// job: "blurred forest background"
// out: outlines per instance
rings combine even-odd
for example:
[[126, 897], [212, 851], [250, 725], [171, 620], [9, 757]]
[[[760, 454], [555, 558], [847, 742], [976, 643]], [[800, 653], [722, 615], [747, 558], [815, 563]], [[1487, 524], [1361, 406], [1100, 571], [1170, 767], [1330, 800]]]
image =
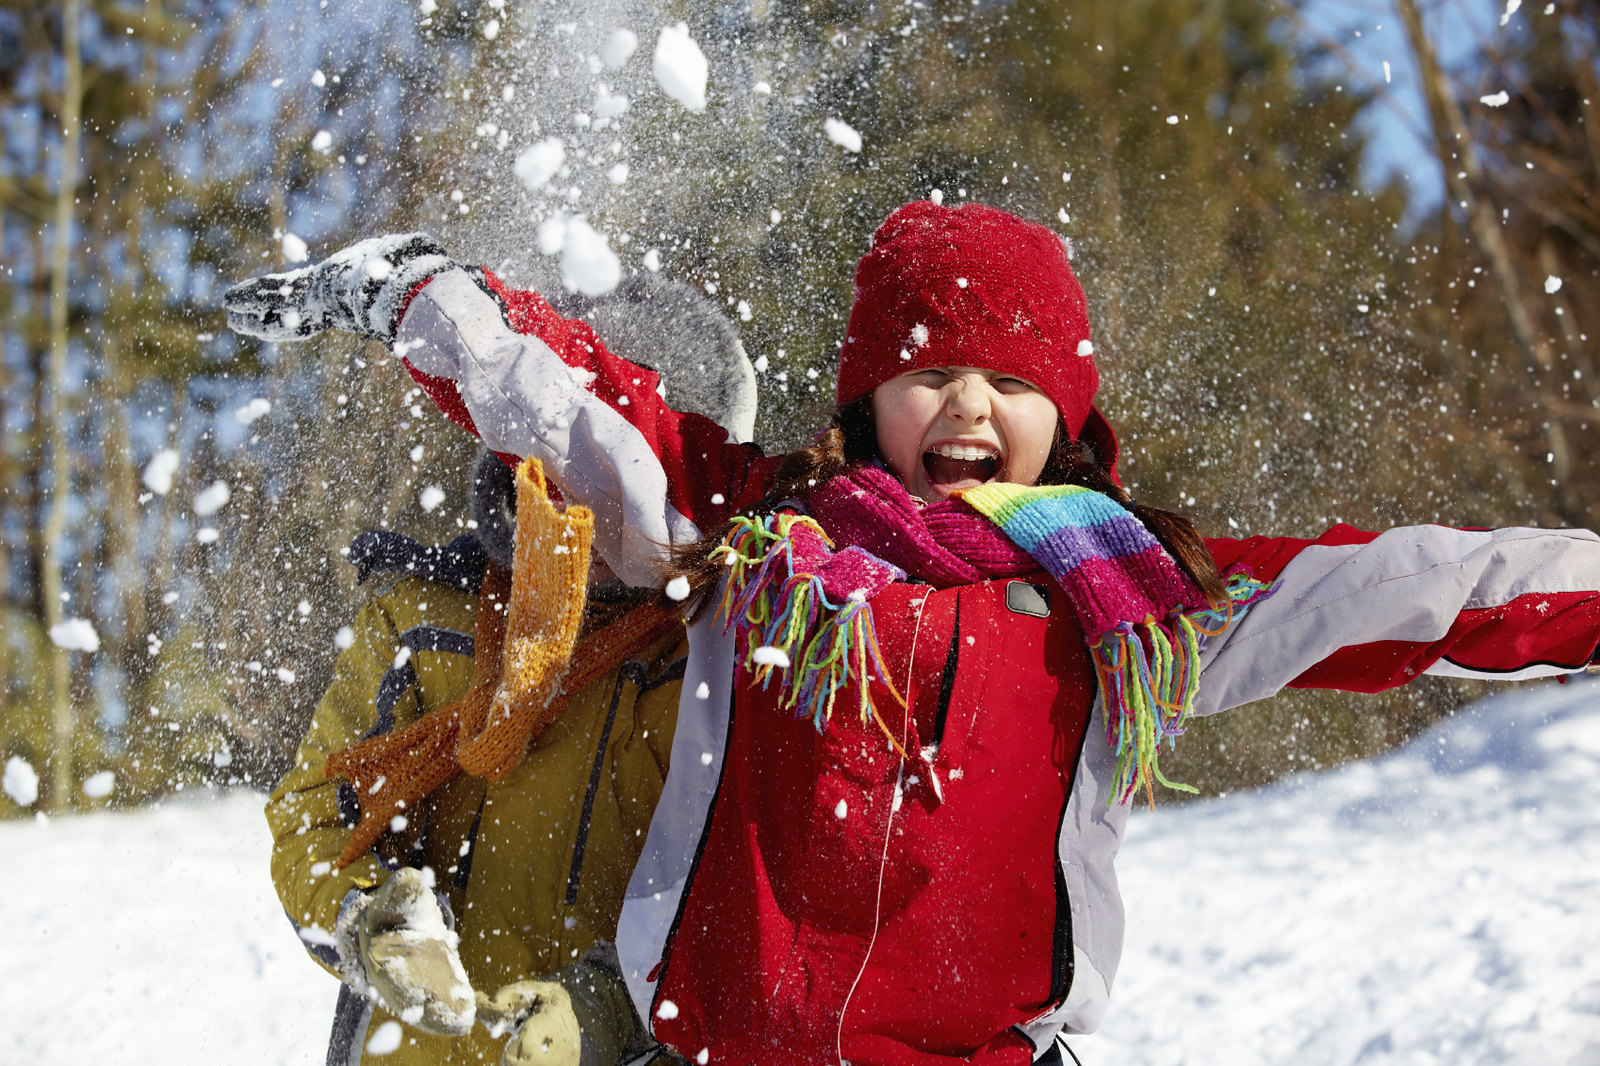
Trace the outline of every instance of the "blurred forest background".
[[[556, 259], [540, 253], [541, 225], [582, 214], [632, 272], [652, 263], [724, 301], [761, 373], [764, 444], [793, 447], [826, 412], [854, 261], [884, 214], [931, 191], [995, 204], [1070, 234], [1095, 316], [1106, 409], [1123, 435], [1125, 479], [1141, 498], [1187, 512], [1211, 535], [1315, 534], [1331, 523], [1600, 526], [1600, 1], [1250, 0], [756, 0], [537, 4], [515, 0], [0, 0], [0, 756], [37, 770], [41, 810], [137, 803], [208, 783], [270, 784], [287, 766], [361, 596], [340, 551], [361, 530], [384, 525], [433, 542], [459, 533], [471, 443], [426, 403], [381, 347], [333, 334], [299, 346], [265, 347], [227, 333], [217, 300], [226, 284], [380, 232], [424, 229], [520, 286], [559, 287]], [[1392, 746], [1478, 691], [1466, 683], [1430, 679], [1382, 697], [1297, 692], [1193, 727], [1168, 771], [1211, 794]], [[681, 20], [710, 62], [707, 106], [692, 111], [662, 93], [650, 71], [657, 33]], [[1406, 129], [1409, 181], [1372, 166], [1378, 114]], [[559, 166], [519, 181], [515, 162], [530, 146], [556, 142]], [[831, 118], [861, 135], [855, 152], [825, 134]], [[0, 814], [28, 813], [0, 794]]]

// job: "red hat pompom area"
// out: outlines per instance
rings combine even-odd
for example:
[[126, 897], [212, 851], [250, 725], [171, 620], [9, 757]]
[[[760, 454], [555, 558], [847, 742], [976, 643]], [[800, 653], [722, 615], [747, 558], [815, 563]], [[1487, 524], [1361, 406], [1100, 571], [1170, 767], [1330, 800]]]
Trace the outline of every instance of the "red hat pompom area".
[[870, 249], [857, 266], [854, 298], [841, 355], [836, 398], [841, 405], [866, 394], [889, 379], [908, 371], [945, 366], [976, 366], [1021, 377], [1034, 383], [1052, 400], [1071, 439], [1090, 439], [1108, 469], [1116, 462], [1116, 437], [1092, 403], [1099, 384], [1085, 295], [1070, 266], [1065, 241], [1053, 231], [991, 207], [971, 202], [952, 208], [921, 200], [899, 208], [875, 231]]

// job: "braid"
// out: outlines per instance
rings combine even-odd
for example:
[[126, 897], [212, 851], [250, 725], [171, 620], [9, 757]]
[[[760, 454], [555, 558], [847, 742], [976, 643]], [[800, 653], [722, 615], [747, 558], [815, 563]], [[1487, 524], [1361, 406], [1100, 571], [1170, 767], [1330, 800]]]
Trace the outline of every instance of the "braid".
[[[769, 513], [785, 502], [805, 496], [810, 489], [842, 473], [849, 465], [877, 455], [870, 393], [839, 408], [814, 444], [786, 455], [775, 476], [773, 487], [761, 501], [739, 513], [749, 517]], [[698, 621], [709, 604], [724, 567], [710, 555], [723, 542], [733, 525], [733, 515], [722, 525], [693, 542], [670, 547], [663, 573], [668, 580], [682, 576], [689, 584], [689, 595], [684, 605], [688, 622]]]

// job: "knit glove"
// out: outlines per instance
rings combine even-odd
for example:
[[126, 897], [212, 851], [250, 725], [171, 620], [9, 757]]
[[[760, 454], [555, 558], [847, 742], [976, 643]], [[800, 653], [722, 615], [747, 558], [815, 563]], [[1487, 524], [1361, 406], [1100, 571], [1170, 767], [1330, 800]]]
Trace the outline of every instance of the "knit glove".
[[405, 867], [397, 871], [372, 893], [354, 893], [340, 911], [338, 940], [342, 969], [352, 986], [375, 994], [387, 1009], [408, 1024], [425, 1032], [456, 1036], [470, 1031], [476, 1012], [474, 993], [459, 958], [457, 933], [448, 928], [428, 872]]
[[392, 345], [402, 305], [416, 285], [458, 264], [427, 234], [413, 233], [370, 238], [355, 244], [318, 263], [288, 272], [264, 275], [230, 287], [223, 296], [229, 327], [236, 332], [275, 342], [300, 340], [330, 328], [344, 329]]
[[615, 962], [615, 949], [603, 944], [585, 954], [580, 960], [544, 980], [522, 980], [502, 987], [492, 996], [477, 992], [478, 1017], [495, 1037], [513, 1031], [501, 1056], [501, 1066], [607, 1066], [622, 1061], [624, 1053], [639, 1040], [641, 1031]]

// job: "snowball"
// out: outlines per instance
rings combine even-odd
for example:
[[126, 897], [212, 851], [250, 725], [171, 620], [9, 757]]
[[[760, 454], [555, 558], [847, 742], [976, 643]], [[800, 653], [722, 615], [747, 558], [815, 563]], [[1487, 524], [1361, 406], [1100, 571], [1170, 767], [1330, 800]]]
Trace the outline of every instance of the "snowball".
[[690, 584], [685, 576], [680, 575], [671, 579], [665, 586], [665, 593], [668, 598], [676, 602], [681, 602], [689, 596], [691, 589]]
[[311, 146], [313, 150], [325, 154], [331, 151], [333, 140], [332, 136], [327, 130], [318, 130], [311, 140]]
[[143, 482], [152, 492], [165, 497], [171, 490], [174, 476], [180, 461], [179, 453], [171, 448], [158, 451], [146, 465], [142, 477]]
[[630, 173], [630, 169], [628, 164], [619, 162], [609, 169], [607, 176], [611, 184], [620, 186], [626, 182]]
[[198, 494], [193, 501], [193, 512], [200, 517], [206, 517], [214, 514], [224, 506], [230, 498], [229, 486], [223, 480], [218, 480]]
[[419, 497], [419, 502], [423, 510], [430, 513], [444, 502], [446, 494], [438, 485], [430, 485], [423, 489]]
[[401, 1046], [402, 1030], [398, 1022], [390, 1020], [382, 1023], [375, 1031], [366, 1044], [365, 1049], [368, 1054], [379, 1056], [391, 1054]]
[[920, 348], [928, 343], [930, 338], [930, 332], [926, 324], [918, 323], [913, 326], [910, 336], [909, 341], [912, 346]]
[[434, 15], [438, 9], [436, 0], [419, 0], [419, 13], [424, 17]]
[[767, 96], [772, 93], [771, 85], [767, 81], [761, 80], [756, 82], [752, 85], [751, 90], [754, 95]]
[[862, 149], [862, 140], [860, 135], [853, 127], [839, 119], [831, 117], [825, 120], [824, 128], [828, 140], [852, 153], [859, 153]]
[[650, 248], [644, 255], [642, 261], [644, 266], [652, 272], [660, 272], [662, 265], [660, 254], [656, 248]]
[[702, 700], [708, 699], [710, 694], [709, 683], [702, 681], [697, 687], [695, 691], [695, 698]]
[[529, 191], [539, 191], [555, 176], [565, 161], [565, 150], [563, 142], [558, 138], [552, 136], [539, 141], [521, 152], [515, 157], [513, 169], [515, 175]]
[[613, 94], [605, 84], [599, 84], [593, 109], [595, 118], [614, 118], [623, 114], [629, 109], [630, 103], [629, 99], [621, 94]]
[[281, 245], [284, 258], [287, 262], [294, 263], [304, 262], [309, 256], [308, 246], [303, 239], [292, 233], [285, 233], [282, 238]]
[[70, 651], [94, 652], [99, 650], [100, 644], [98, 634], [88, 620], [80, 618], [70, 618], [51, 627], [49, 631], [50, 640], [57, 646]]
[[744, 322], [752, 321], [753, 317], [753, 312], [751, 307], [747, 301], [743, 300], [739, 300], [736, 309], [739, 319]]
[[501, 25], [499, 19], [491, 19], [483, 26], [482, 33], [485, 39], [492, 41], [496, 39], [500, 33]]
[[753, 367], [758, 373], [766, 371], [770, 364], [766, 354], [761, 354], [754, 360]]
[[215, 527], [207, 526], [196, 531], [196, 538], [197, 542], [203, 545], [207, 545], [215, 543], [220, 537], [219, 531]]
[[662, 91], [691, 111], [699, 112], [705, 109], [708, 68], [706, 57], [689, 35], [687, 24], [680, 22], [674, 27], [663, 28], [658, 38], [653, 61], [653, 74]]
[[638, 45], [638, 39], [635, 33], [626, 28], [616, 28], [608, 35], [601, 49], [600, 58], [605, 67], [609, 69], [617, 69], [624, 65], [634, 54]]
[[38, 798], [39, 776], [30, 763], [18, 756], [13, 756], [6, 761], [3, 777], [0, 781], [0, 789], [16, 803], [24, 807], [31, 806]]
[[771, 645], [758, 647], [751, 652], [751, 661], [757, 665], [766, 666], [774, 666], [784, 669], [790, 668], [790, 660], [788, 655], [780, 648]]
[[698, 1066], [707, 1066], [709, 1059], [709, 1048], [702, 1048], [694, 1058]]
[[284, 684], [293, 684], [296, 679], [296, 675], [294, 671], [283, 667], [278, 667], [275, 672], [277, 679]]
[[1511, 18], [1519, 9], [1521, 5], [1521, 0], [1507, 0], [1504, 11], [1499, 20], [1499, 25], [1503, 27], [1508, 24]]
[[237, 422], [244, 425], [250, 425], [271, 411], [271, 403], [266, 399], [257, 397], [250, 400], [249, 403], [237, 409], [234, 416]]
[[1090, 340], [1086, 339], [1080, 341], [1077, 347], [1077, 355], [1081, 357], [1091, 357], [1094, 353], [1094, 346]]
[[1563, 283], [1563, 279], [1553, 275], [1549, 275], [1544, 282], [1544, 291], [1548, 294], [1554, 294], [1562, 288]]
[[318, 88], [325, 87], [327, 80], [323, 71], [316, 69], [311, 76], [311, 81], [314, 86]]
[[1180, 119], [1177, 114], [1167, 116], [1166, 121], [1168, 125], [1176, 125], [1179, 123]]
[[676, 1004], [672, 1000], [663, 999], [658, 1008], [656, 1014], [658, 1018], [665, 1020], [670, 1020], [675, 1018], [679, 1015], [679, 1010]]
[[935, 188], [930, 191], [929, 200], [937, 206], [943, 205], [944, 195], [942, 189]]
[[347, 625], [340, 628], [334, 635], [334, 643], [336, 648], [340, 650], [345, 650], [349, 648], [353, 645], [355, 636], [352, 627]]
[[842, 798], [835, 807], [834, 812], [835, 817], [842, 820], [847, 816], [848, 812], [847, 802]]
[[111, 794], [115, 784], [115, 774], [109, 770], [103, 770], [87, 778], [81, 785], [84, 795], [92, 799], [101, 799]]
[[1508, 92], [1502, 90], [1500, 92], [1480, 97], [1479, 102], [1489, 107], [1501, 107], [1508, 103], [1510, 98]]
[[568, 221], [562, 253], [561, 266], [563, 285], [587, 296], [598, 296], [612, 291], [621, 280], [621, 264], [617, 256], [612, 252], [604, 235], [597, 232], [580, 216]]

